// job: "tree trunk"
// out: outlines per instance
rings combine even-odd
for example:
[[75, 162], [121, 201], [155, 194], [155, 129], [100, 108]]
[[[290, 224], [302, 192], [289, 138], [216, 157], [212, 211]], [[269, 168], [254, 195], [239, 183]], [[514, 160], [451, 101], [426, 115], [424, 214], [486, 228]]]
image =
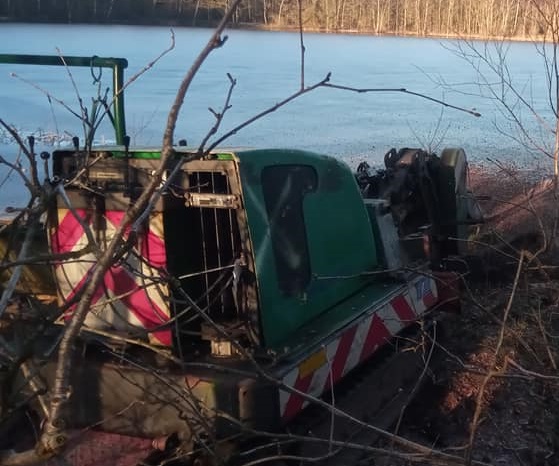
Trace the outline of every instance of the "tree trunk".
[[518, 35], [518, 16], [520, 12], [520, 1], [516, 0], [516, 8], [514, 12], [514, 19], [512, 23], [512, 32], [515, 36]]
[[376, 5], [376, 16], [375, 21], [376, 19], [375, 29], [375, 33], [378, 34], [380, 33], [380, 0], [377, 0]]
[[72, 8], [73, 4], [72, 0], [68, 0], [66, 1], [67, 9], [67, 19], [68, 23], [72, 23]]
[[453, 0], [449, 0], [448, 2], [447, 17], [447, 35], [449, 35], [454, 32], [453, 29], [453, 14], [454, 4]]
[[407, 31], [407, 0], [404, 0], [403, 11], [403, 19], [402, 28], [404, 35]]
[[281, 0], [280, 3], [278, 11], [278, 15], [277, 17], [276, 24], [279, 26], [281, 26], [282, 22], [282, 12], [285, 0]]
[[110, 0], [109, 7], [107, 11], [107, 15], [106, 17], [108, 21], [111, 18], [114, 5], [114, 4], [116, 0]]
[[195, 26], [196, 24], [197, 16], [199, 11], [200, 1], [201, 0], [196, 0], [195, 6], [192, 19], [192, 25]]

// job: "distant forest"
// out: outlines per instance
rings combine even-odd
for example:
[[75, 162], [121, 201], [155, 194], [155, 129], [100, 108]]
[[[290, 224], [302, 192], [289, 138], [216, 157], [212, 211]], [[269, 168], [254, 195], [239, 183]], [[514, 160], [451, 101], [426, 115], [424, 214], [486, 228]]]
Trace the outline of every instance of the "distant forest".
[[[534, 38], [550, 32], [552, 27], [557, 28], [559, 0], [301, 0], [304, 26], [308, 30], [332, 32], [345, 31], [380, 34], [453, 36]], [[158, 24], [198, 26], [211, 26], [218, 22], [230, 0], [0, 0], [0, 19], [6, 21], [33, 21], [40, 22]], [[237, 25], [245, 27], [291, 29], [298, 26], [298, 0], [245, 0], [235, 15], [234, 21]], [[548, 25], [544, 18], [549, 18]]]

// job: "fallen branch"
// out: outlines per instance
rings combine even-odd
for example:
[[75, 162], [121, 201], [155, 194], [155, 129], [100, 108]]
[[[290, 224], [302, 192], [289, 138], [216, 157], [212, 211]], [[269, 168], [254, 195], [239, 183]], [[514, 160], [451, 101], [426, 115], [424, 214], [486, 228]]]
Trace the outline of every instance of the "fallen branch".
[[506, 363], [514, 367], [522, 373], [531, 378], [551, 381], [558, 382], [559, 380], [559, 376], [554, 376], [542, 374], [537, 372], [526, 369], [519, 364], [511, 358], [507, 356], [505, 359]]

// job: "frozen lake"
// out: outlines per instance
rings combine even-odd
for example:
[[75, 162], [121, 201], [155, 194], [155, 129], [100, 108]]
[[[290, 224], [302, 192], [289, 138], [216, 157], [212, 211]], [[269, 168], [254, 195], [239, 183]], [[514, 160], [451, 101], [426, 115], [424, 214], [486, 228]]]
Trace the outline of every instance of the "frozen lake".
[[[423, 99], [395, 92], [359, 94], [330, 89], [317, 89], [238, 133], [223, 145], [234, 146], [303, 148], [340, 157], [353, 164], [363, 159], [380, 163], [385, 152], [393, 147], [426, 147], [437, 150], [447, 146], [463, 146], [471, 160], [481, 160], [491, 157], [531, 164], [539, 162], [521, 146], [495, 129], [493, 120], [500, 118], [491, 101], [477, 97], [479, 80], [473, 68], [450, 50], [457, 43], [447, 40], [341, 35], [306, 34], [306, 84], [312, 84], [331, 72], [333, 83], [356, 87], [379, 88], [404, 88], [483, 113], [480, 119]], [[176, 140], [183, 138], [196, 147], [214, 121], [208, 107], [220, 110], [230, 83], [225, 73], [230, 73], [237, 81], [229, 110], [221, 128], [223, 132], [291, 94], [300, 85], [300, 54], [298, 33], [231, 30], [226, 45], [211, 55], [196, 78], [186, 98], [176, 131]], [[58, 54], [57, 47], [66, 55], [126, 57], [130, 63], [125, 76], [131, 77], [170, 44], [170, 30], [165, 27], [70, 25], [0, 24], [1, 53]], [[73, 135], [84, 137], [79, 121], [65, 109], [35, 87], [44, 89], [79, 113], [76, 94], [65, 68], [0, 65], [0, 117], [16, 127], [24, 134], [59, 134], [66, 140]], [[127, 132], [135, 144], [160, 145], [169, 107], [182, 77], [211, 33], [208, 29], [175, 29], [177, 47], [128, 88], [126, 96]], [[511, 43], [509, 52], [511, 76], [527, 94], [536, 109], [549, 118], [546, 80], [541, 60], [531, 43]], [[95, 89], [90, 68], [72, 70], [82, 98], [88, 106]], [[2, 185], [2, 206], [16, 197], [11, 180]], [[96, 136], [99, 141], [111, 141], [114, 137], [109, 127], [102, 127]], [[0, 149], [3, 155], [15, 157], [14, 150], [4, 136]], [[105, 69], [103, 86], [110, 86], [110, 72]], [[457, 92], [441, 88], [439, 81], [450, 83]]]

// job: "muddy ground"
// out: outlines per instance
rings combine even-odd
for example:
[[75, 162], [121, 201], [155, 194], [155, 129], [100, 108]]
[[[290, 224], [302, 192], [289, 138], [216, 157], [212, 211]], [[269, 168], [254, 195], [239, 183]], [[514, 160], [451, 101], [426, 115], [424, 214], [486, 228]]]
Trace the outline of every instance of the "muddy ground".
[[[556, 267], [559, 261], [555, 239], [556, 199], [552, 181], [540, 173], [508, 166], [487, 172], [485, 168], [474, 167], [471, 171], [471, 185], [488, 220], [487, 224], [475, 231], [472, 252], [484, 261], [474, 263], [464, 282], [462, 312], [445, 320], [440, 352], [443, 362], [435, 366], [429, 381], [408, 408], [399, 430], [400, 435], [441, 450], [461, 456], [467, 455], [472, 437], [471, 458], [494, 465], [543, 466], [559, 465], [559, 281]], [[519, 253], [523, 249], [527, 258], [515, 288], [514, 283]], [[392, 459], [384, 459], [374, 464], [401, 466], [415, 463]], [[472, 421], [479, 403], [479, 424], [472, 436]], [[504, 328], [502, 323], [509, 300], [512, 304]], [[493, 373], [480, 394], [488, 370]], [[500, 333], [503, 328], [502, 347], [497, 351]], [[432, 464], [428, 461], [419, 464]]]
[[[471, 449], [472, 458], [492, 465], [545, 466], [559, 466], [559, 268], [559, 255], [555, 239], [557, 201], [553, 183], [540, 172], [506, 167], [472, 167], [470, 184], [488, 221], [485, 225], [474, 229], [469, 253], [478, 260], [468, 261], [469, 268], [464, 278], [462, 311], [443, 320], [444, 335], [439, 335], [438, 363], [432, 365], [428, 380], [406, 411], [397, 433], [407, 438], [459, 456], [464, 456]], [[368, 459], [364, 464], [384, 466], [431, 465], [429, 461], [414, 463], [389, 457]], [[521, 250], [526, 258], [518, 282], [514, 282]], [[472, 436], [472, 421], [479, 404], [479, 425]], [[501, 324], [510, 299], [511, 305], [505, 327]], [[502, 346], [497, 350], [501, 329], [503, 333]], [[479, 393], [487, 378], [488, 370], [493, 374]]]

